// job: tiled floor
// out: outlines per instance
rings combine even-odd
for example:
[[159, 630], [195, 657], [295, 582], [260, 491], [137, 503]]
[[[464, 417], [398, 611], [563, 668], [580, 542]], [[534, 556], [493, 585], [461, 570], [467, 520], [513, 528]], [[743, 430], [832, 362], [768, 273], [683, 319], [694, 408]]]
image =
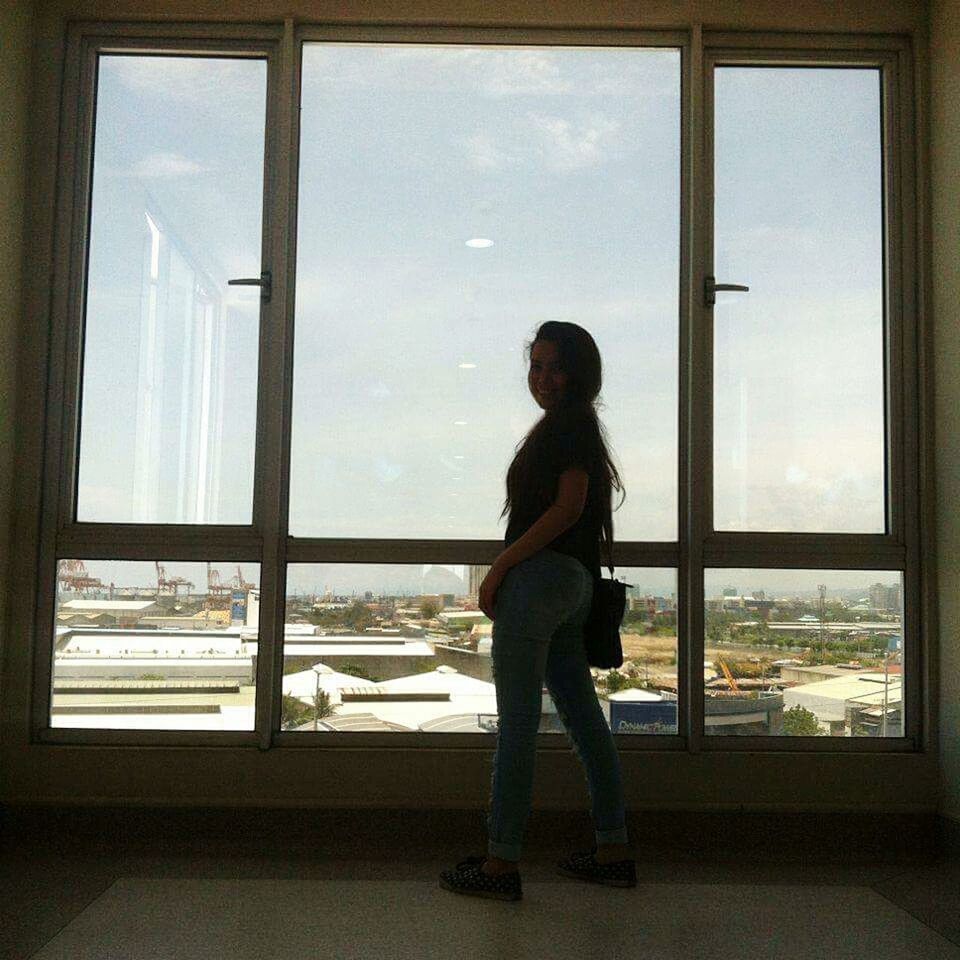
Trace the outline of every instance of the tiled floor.
[[329, 957], [333, 960], [356, 958], [564, 958], [787, 958], [960, 960], [960, 864], [927, 856], [891, 862], [832, 856], [830, 860], [745, 851], [739, 856], [648, 849], [638, 858], [639, 886], [628, 890], [603, 888], [555, 875], [551, 864], [567, 850], [542, 841], [528, 851], [523, 864], [524, 899], [516, 903], [459, 896], [437, 887], [437, 873], [464, 855], [483, 852], [477, 844], [404, 836], [391, 847], [372, 847], [352, 857], [343, 840], [325, 842], [315, 836], [269, 838], [263, 843], [180, 833], [164, 840], [106, 826], [100, 831], [44, 843], [7, 841], [0, 862], [0, 956], [12, 960], [154, 960]]

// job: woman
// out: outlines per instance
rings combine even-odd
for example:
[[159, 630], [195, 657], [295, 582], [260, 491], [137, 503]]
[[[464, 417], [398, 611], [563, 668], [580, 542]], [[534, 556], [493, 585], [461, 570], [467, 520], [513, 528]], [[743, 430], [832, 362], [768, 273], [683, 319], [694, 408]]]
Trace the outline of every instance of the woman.
[[551, 321], [541, 325], [529, 349], [528, 388], [544, 413], [519, 446], [507, 474], [504, 513], [510, 513], [504, 548], [480, 587], [479, 604], [493, 622], [492, 656], [499, 720], [488, 818], [488, 857], [469, 857], [440, 875], [440, 886], [455, 892], [517, 901], [522, 897], [519, 865], [523, 833], [530, 807], [542, 686], [544, 681], [587, 776], [597, 843], [591, 853], [575, 854], [558, 865], [563, 874], [610, 885], [635, 886], [636, 875], [627, 835], [620, 767], [614, 741], [598, 701], [586, 657], [582, 630], [590, 611], [594, 580], [600, 577], [600, 538], [612, 545], [611, 487], [623, 491], [620, 478], [611, 460], [594, 406], [601, 388], [601, 359], [595, 342], [587, 331], [573, 323]]

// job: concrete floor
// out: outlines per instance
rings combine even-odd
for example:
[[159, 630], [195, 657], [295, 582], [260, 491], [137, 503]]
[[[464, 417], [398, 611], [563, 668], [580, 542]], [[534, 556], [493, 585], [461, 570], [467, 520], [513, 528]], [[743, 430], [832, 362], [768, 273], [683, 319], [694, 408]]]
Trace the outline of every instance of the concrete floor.
[[[0, 957], [16, 960], [148, 960], [280, 958], [322, 955], [333, 958], [504, 958], [737, 958], [741, 957], [960, 960], [960, 860], [922, 843], [904, 846], [891, 841], [889, 857], [859, 842], [821, 847], [760, 844], [731, 853], [723, 842], [665, 846], [646, 843], [639, 824], [631, 829], [638, 856], [639, 886], [625, 891], [586, 884], [553, 873], [553, 862], [571, 849], [589, 849], [591, 836], [582, 819], [559, 833], [547, 818], [531, 834], [521, 868], [525, 897], [518, 903], [463, 897], [438, 888], [437, 874], [464, 856], [484, 852], [476, 814], [447, 816], [430, 830], [423, 819], [380, 820], [357, 836], [359, 817], [369, 826], [370, 811], [353, 812], [354, 834], [348, 814], [258, 812], [259, 821], [274, 828], [251, 832], [249, 813], [240, 825], [223, 818], [156, 812], [149, 821], [100, 811], [76, 820], [35, 816], [28, 821], [5, 811], [0, 852]], [[729, 819], [731, 833], [750, 815]]]

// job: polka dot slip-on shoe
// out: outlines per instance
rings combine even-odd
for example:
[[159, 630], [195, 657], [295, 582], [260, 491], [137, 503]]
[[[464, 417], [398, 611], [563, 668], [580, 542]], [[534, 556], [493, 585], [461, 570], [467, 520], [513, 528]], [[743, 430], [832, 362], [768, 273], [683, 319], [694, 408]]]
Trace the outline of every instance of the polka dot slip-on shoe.
[[635, 887], [637, 883], [635, 862], [632, 858], [604, 864], [598, 863], [594, 858], [595, 850], [588, 853], [574, 854], [556, 865], [560, 873], [575, 878], [610, 886], [623, 887]]
[[440, 875], [440, 886], [445, 889], [464, 894], [503, 900], [520, 900], [522, 896], [521, 881], [519, 871], [513, 871], [495, 876], [488, 876], [479, 869], [486, 858], [478, 856], [467, 858], [459, 862], [454, 870], [443, 871]]

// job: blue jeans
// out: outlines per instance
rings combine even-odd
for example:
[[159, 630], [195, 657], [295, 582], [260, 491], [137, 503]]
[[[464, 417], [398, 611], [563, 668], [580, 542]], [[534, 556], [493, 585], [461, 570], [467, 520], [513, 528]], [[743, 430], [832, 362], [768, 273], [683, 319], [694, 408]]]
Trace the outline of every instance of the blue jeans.
[[620, 764], [613, 737], [597, 698], [586, 657], [582, 630], [589, 613], [593, 588], [592, 574], [576, 558], [545, 548], [508, 570], [496, 593], [492, 639], [492, 663], [499, 719], [487, 828], [489, 856], [512, 860], [520, 860], [523, 834], [531, 803], [537, 730], [540, 721], [544, 681], [587, 777], [597, 846], [628, 842]]

